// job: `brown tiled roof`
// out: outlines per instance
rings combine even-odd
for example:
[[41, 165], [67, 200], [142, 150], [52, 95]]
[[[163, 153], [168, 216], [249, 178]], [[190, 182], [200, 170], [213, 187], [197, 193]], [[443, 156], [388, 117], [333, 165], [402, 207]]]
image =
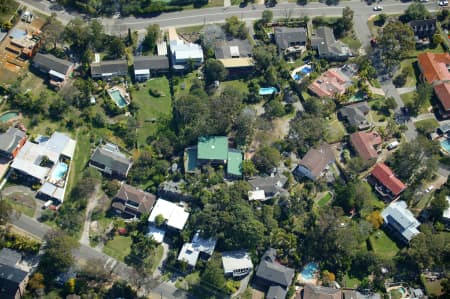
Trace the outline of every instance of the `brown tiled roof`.
[[450, 82], [446, 83], [442, 83], [435, 86], [434, 85], [434, 90], [443, 107], [446, 110], [444, 111], [449, 111], [450, 109]]
[[450, 80], [450, 73], [448, 70], [447, 65], [450, 65], [450, 53], [434, 53], [426, 52], [418, 55], [418, 62], [422, 71], [422, 73], [426, 81], [431, 84], [436, 81], [445, 81]]
[[334, 162], [335, 158], [332, 148], [329, 144], [324, 143], [317, 149], [310, 149], [307, 153], [301, 160], [299, 164], [305, 167], [310, 170], [312, 174], [316, 177], [320, 175], [320, 174], [330, 162]]
[[375, 132], [367, 132], [361, 131], [363, 132], [359, 132], [353, 133], [350, 137], [351, 142], [355, 150], [363, 160], [377, 159], [378, 155], [377, 150], [376, 151], [375, 146], [379, 145], [383, 142], [379, 134]]
[[383, 163], [378, 163], [374, 168], [371, 173], [382, 185], [391, 191], [394, 196], [395, 196], [399, 195], [402, 191], [406, 189], [406, 185], [397, 178], [389, 167]]
[[145, 213], [149, 213], [154, 205], [156, 200], [156, 196], [150, 193], [143, 191], [132, 186], [123, 183], [120, 189], [114, 199], [112, 206], [117, 209], [119, 209], [130, 214], [137, 213], [143, 214]]

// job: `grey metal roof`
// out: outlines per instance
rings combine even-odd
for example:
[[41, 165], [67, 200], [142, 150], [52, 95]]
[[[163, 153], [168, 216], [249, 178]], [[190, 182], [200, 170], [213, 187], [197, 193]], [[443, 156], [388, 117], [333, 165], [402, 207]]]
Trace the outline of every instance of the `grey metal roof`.
[[407, 208], [406, 202], [402, 201], [398, 201], [392, 203], [382, 211], [381, 216], [383, 217], [385, 224], [391, 225], [395, 229], [408, 241], [420, 232], [417, 229], [421, 224]]
[[128, 70], [128, 65], [126, 60], [119, 59], [121, 60], [113, 60], [103, 61], [99, 63], [92, 63], [91, 66], [91, 74], [94, 75], [99, 75], [113, 73], [126, 73]]
[[366, 114], [370, 111], [370, 108], [366, 102], [361, 102], [359, 103], [353, 104], [346, 106], [342, 107], [338, 112], [341, 116], [342, 117], [346, 119], [350, 126], [353, 126], [358, 127], [365, 124], [369, 124], [366, 118]]
[[33, 63], [37, 65], [41, 68], [43, 68], [47, 70], [48, 71], [52, 70], [62, 74], [66, 74], [70, 67], [72, 67], [73, 63], [69, 61], [58, 58], [50, 54], [47, 54], [37, 53], [33, 59]]
[[169, 68], [169, 61], [167, 56], [135, 56], [133, 57], [134, 65], [134, 70], [140, 70], [144, 69], [155, 70], [168, 70]]
[[21, 260], [22, 256], [19, 252], [7, 248], [3, 248], [0, 252], [0, 264], [2, 264], [7, 265], [13, 267]]
[[237, 56], [240, 58], [251, 57], [252, 53], [252, 46], [248, 40], [234, 39], [228, 40], [221, 40], [216, 43], [215, 51], [215, 55], [216, 59], [237, 58]]
[[333, 56], [344, 56], [348, 54], [343, 49], [343, 44], [336, 40], [333, 32], [331, 28], [326, 26], [321, 26], [316, 29], [316, 35], [311, 38], [311, 43], [312, 47], [318, 50], [318, 54], [322, 57]]
[[21, 140], [26, 136], [25, 132], [13, 127], [11, 127], [4, 133], [0, 134], [0, 150], [1, 150], [8, 153], [12, 153], [12, 152], [18, 145]]
[[306, 43], [307, 39], [307, 33], [306, 28], [300, 27], [293, 28], [285, 27], [276, 27], [275, 30], [275, 40], [278, 47], [283, 50], [289, 47], [291, 43]]
[[100, 147], [98, 147], [93, 154], [90, 160], [97, 163], [105, 166], [111, 169], [115, 172], [122, 174], [126, 174], [128, 170], [131, 165], [131, 161], [126, 158], [122, 153], [108, 150]]
[[271, 286], [268, 290], [268, 291], [265, 297], [267, 299], [285, 299], [287, 294], [287, 290], [286, 289], [279, 286]]
[[285, 184], [287, 180], [287, 177], [283, 175], [274, 175], [276, 176], [259, 177], [261, 176], [251, 178], [248, 182], [253, 188], [255, 190], [264, 190], [265, 193], [275, 193], [281, 189]]
[[6, 265], [0, 263], [0, 298], [14, 298], [21, 282], [27, 277], [28, 273], [17, 268]]
[[295, 271], [294, 269], [284, 266], [276, 262], [276, 250], [271, 248], [265, 252], [257, 269], [256, 276], [272, 283], [287, 287], [291, 284]]

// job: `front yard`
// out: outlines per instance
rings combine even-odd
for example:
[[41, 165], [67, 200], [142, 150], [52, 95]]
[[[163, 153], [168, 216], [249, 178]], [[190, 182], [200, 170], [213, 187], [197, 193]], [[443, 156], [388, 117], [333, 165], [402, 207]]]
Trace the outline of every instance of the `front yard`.
[[380, 230], [375, 231], [369, 238], [369, 240], [370, 246], [374, 253], [378, 256], [385, 259], [391, 259], [396, 255], [399, 250], [399, 249], [395, 242], [390, 239], [386, 234], [385, 232], [380, 229]]
[[13, 209], [30, 217], [34, 217], [35, 212], [36, 208], [36, 204], [33, 198], [24, 194], [18, 193], [14, 193], [6, 197], [6, 201], [11, 204], [11, 205]]
[[103, 249], [103, 252], [108, 255], [118, 260], [123, 262], [125, 257], [130, 253], [131, 249], [130, 249], [132, 242], [132, 241], [130, 236], [115, 236], [114, 238], [106, 243]]

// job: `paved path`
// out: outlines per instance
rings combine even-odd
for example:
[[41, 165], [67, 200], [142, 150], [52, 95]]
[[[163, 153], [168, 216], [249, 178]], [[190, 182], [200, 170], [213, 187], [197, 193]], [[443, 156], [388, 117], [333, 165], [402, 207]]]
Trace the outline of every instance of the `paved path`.
[[401, 88], [397, 88], [397, 91], [400, 95], [415, 91], [416, 89], [415, 85], [414, 87], [407, 87]]
[[423, 120], [435, 118], [435, 115], [432, 113], [425, 113], [418, 115], [418, 116], [411, 119], [414, 122], [422, 121]]

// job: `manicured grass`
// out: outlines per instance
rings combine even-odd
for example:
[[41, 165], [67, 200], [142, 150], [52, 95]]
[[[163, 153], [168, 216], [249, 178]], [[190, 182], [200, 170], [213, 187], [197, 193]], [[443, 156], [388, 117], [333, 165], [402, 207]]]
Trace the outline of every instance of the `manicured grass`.
[[381, 230], [377, 230], [369, 237], [369, 241], [373, 251], [377, 255], [382, 258], [388, 259], [392, 259], [397, 253], [399, 249], [394, 241], [393, 241], [387, 236], [385, 232]]
[[405, 70], [407, 70], [408, 74], [406, 82], [404, 86], [402, 87], [413, 87], [417, 85], [417, 79], [415, 70], [414, 65], [417, 61], [417, 59], [415, 58], [410, 58], [401, 61], [399, 70], [396, 72], [395, 76], [402, 73]]
[[[404, 104], [407, 105], [413, 101], [416, 94], [416, 92], [414, 91], [412, 92], [407, 93], [400, 95], [400, 96]], [[430, 101], [426, 101], [420, 106], [418, 114], [427, 113], [430, 106], [431, 106], [431, 102]]]
[[147, 268], [148, 273], [152, 273], [155, 271], [159, 264], [163, 256], [164, 252], [164, 248], [160, 245], [158, 245], [158, 246], [151, 256], [149, 257], [151, 266], [148, 270]]
[[328, 124], [326, 132], [325, 139], [328, 143], [335, 143], [342, 140], [346, 133], [346, 131], [344, 125], [336, 118], [338, 117], [334, 117], [328, 121]]
[[30, 217], [34, 217], [35, 209], [36, 209], [36, 205], [33, 199], [28, 197], [24, 195], [18, 194], [16, 195], [12, 194], [12, 196], [8, 196], [6, 199], [7, 202], [10, 203], [13, 209], [21, 213]]
[[[132, 92], [132, 101], [135, 101], [139, 107], [137, 114], [137, 119], [140, 125], [138, 132], [138, 146], [145, 144], [148, 137], [154, 134], [157, 128], [157, 121], [163, 118], [169, 118], [172, 110], [172, 105], [169, 86], [169, 80], [165, 77], [160, 77], [158, 78], [154, 78], [146, 82], [145, 85], [141, 85], [140, 89]], [[149, 93], [150, 89], [158, 91], [162, 96], [157, 97], [154, 96]]]
[[196, 71], [193, 72], [188, 74], [183, 77], [175, 77], [174, 80], [174, 88], [175, 98], [177, 98], [183, 95], [185, 95], [189, 94], [189, 91], [192, 85], [192, 81], [199, 76], [199, 73]]
[[129, 254], [131, 250], [131, 246], [132, 242], [131, 237], [127, 236], [116, 236], [111, 240], [106, 243], [104, 249], [103, 247], [103, 252], [108, 255], [121, 261], [124, 261], [124, 258]]
[[67, 181], [68, 186], [66, 191], [66, 195], [68, 196], [73, 187], [82, 177], [82, 173], [85, 168], [90, 157], [90, 147], [91, 147], [90, 143], [89, 136], [84, 129], [79, 129], [76, 137], [77, 143], [75, 152], [74, 157], [71, 163], [71, 173], [69, 174], [68, 183]]
[[242, 81], [238, 80], [233, 80], [229, 81], [226, 81], [221, 83], [221, 87], [222, 91], [224, 87], [230, 87], [234, 89], [239, 91], [244, 94], [248, 94], [248, 87], [246, 83]]
[[421, 280], [425, 288], [426, 292], [427, 295], [430, 296], [437, 297], [442, 295], [443, 293], [442, 287], [441, 285], [442, 279], [437, 280], [433, 281], [428, 281], [422, 274], [421, 276]]
[[425, 134], [433, 132], [437, 128], [439, 127], [439, 124], [437, 120], [433, 118], [429, 118], [431, 119], [427, 119], [416, 122], [414, 124], [419, 132], [424, 132]]
[[442, 45], [440, 44], [435, 48], [427, 48], [419, 50], [415, 50], [408, 53], [408, 56], [411, 58], [416, 58], [419, 54], [427, 52], [436, 53], [444, 53], [445, 51]]
[[327, 192], [322, 198], [318, 200], [317, 204], [319, 207], [323, 207], [324, 206], [331, 200], [332, 196], [330, 192]]
[[194, 272], [184, 277], [179, 277], [175, 283], [175, 286], [179, 289], [188, 290], [194, 286], [199, 284], [200, 282], [200, 272]]
[[341, 41], [349, 46], [352, 50], [356, 50], [360, 48], [361, 47], [361, 43], [354, 33], [352, 33], [348, 35], [341, 39]]
[[347, 288], [356, 288], [360, 285], [361, 281], [357, 278], [351, 277], [347, 274], [343, 277], [343, 286]]

